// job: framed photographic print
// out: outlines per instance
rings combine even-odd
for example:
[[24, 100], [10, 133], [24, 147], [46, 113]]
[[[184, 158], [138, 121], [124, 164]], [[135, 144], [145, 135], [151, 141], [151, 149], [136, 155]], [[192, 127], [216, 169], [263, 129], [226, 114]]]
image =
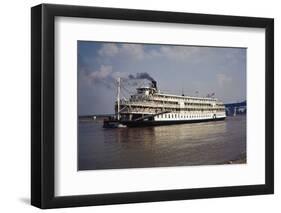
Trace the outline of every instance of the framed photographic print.
[[274, 20], [269, 18], [246, 17], [108, 8], [43, 4], [31, 8], [31, 43], [32, 57], [31, 69], [32, 83], [31, 198], [32, 205], [42, 208], [51, 208], [175, 200], [266, 194], [273, 194], [274, 187]]

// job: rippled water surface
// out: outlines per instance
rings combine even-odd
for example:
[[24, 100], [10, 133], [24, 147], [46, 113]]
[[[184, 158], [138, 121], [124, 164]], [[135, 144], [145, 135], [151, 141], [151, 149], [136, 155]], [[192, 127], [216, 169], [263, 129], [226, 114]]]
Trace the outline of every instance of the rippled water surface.
[[132, 168], [154, 167], [175, 166], [201, 165], [222, 164], [232, 162], [241, 163], [245, 163], [245, 159], [241, 161], [241, 156], [246, 159], [246, 115], [241, 116], [229, 117], [223, 121], [210, 122], [191, 124], [185, 124], [153, 127], [131, 128], [106, 129], [102, 128], [102, 122], [92, 121], [79, 121], [78, 152], [78, 170], [107, 169]]

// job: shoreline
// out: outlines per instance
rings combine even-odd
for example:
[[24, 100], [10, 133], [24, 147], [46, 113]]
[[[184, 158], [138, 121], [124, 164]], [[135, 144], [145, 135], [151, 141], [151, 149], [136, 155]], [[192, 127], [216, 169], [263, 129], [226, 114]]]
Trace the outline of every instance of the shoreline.
[[242, 153], [239, 157], [238, 155], [238, 158], [224, 162], [223, 164], [246, 164], [247, 162], [247, 158], [246, 153]]

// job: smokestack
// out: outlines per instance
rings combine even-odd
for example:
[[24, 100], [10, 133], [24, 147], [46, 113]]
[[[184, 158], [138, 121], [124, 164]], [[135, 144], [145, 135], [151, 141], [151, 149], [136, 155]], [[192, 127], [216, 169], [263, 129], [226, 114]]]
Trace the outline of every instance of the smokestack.
[[153, 88], [157, 89], [157, 82], [154, 80], [151, 81], [152, 85]]

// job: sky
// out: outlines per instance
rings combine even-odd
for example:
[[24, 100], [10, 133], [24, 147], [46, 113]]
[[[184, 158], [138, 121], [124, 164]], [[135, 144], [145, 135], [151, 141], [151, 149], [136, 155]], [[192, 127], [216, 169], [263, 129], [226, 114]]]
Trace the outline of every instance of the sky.
[[[226, 103], [231, 103], [246, 100], [246, 48], [213, 47], [153, 44], [120, 43], [116, 43], [88, 41], [77, 41], [77, 49], [78, 93], [78, 111], [79, 115], [105, 114], [110, 114], [114, 113], [114, 103], [116, 99], [116, 81], [119, 76], [122, 84], [121, 93], [121, 97], [129, 98], [135, 91], [138, 86], [148, 85], [150, 81], [143, 78], [149, 76], [157, 81], [157, 85], [161, 92], [165, 93], [181, 95], [183, 92], [185, 95], [205, 97], [208, 94], [215, 93], [215, 97]], [[142, 78], [137, 80], [138, 76]]]

